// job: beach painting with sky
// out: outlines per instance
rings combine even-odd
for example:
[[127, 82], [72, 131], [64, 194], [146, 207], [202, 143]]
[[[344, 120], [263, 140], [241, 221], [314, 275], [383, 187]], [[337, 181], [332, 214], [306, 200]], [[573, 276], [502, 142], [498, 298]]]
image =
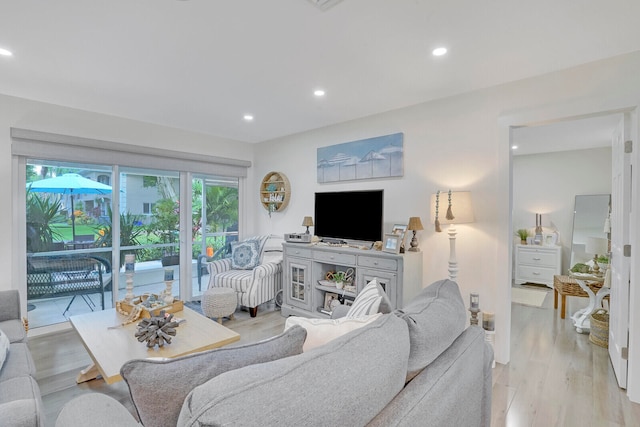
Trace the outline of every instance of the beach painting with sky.
[[317, 183], [322, 183], [368, 179], [380, 178], [399, 177], [403, 176], [403, 132], [376, 137], [324, 147], [317, 148]]

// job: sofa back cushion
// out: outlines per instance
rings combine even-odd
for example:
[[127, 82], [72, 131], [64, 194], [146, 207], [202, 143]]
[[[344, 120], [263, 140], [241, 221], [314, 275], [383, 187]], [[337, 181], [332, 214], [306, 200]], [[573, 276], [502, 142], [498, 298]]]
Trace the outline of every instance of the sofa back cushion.
[[249, 366], [222, 374], [194, 389], [185, 400], [177, 426], [226, 425], [245, 426], [249, 425], [280, 426], [322, 425], [331, 426], [364, 426], [385, 407], [404, 385], [409, 348], [409, 339], [406, 323], [392, 315], [384, 315], [375, 322], [337, 338], [325, 345], [299, 355], [264, 364]]
[[405, 307], [394, 312], [399, 317], [405, 320], [408, 326], [411, 346], [408, 364], [407, 381], [412, 378], [440, 355], [464, 330], [466, 326], [466, 310], [457, 284], [449, 279], [445, 279], [434, 283], [424, 289]]
[[296, 326], [273, 338], [244, 346], [223, 348], [197, 353], [174, 359], [162, 360], [151, 360], [147, 359], [133, 360], [125, 363], [121, 369], [121, 375], [128, 385], [132, 401], [142, 424], [146, 427], [175, 425], [184, 399], [193, 388], [224, 372], [253, 364], [271, 361], [301, 353], [306, 334], [305, 329]]

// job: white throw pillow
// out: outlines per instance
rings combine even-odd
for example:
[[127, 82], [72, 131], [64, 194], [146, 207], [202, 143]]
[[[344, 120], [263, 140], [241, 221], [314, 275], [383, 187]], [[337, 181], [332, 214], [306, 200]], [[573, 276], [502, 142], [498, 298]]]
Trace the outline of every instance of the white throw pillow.
[[317, 347], [321, 346], [347, 333], [365, 326], [381, 317], [383, 313], [377, 313], [373, 315], [356, 318], [324, 319], [308, 318], [293, 316], [287, 318], [285, 324], [285, 330], [295, 325], [301, 325], [307, 332], [307, 336], [303, 346], [303, 353]]
[[378, 312], [383, 296], [381, 293], [382, 289], [377, 283], [377, 279], [373, 279], [368, 283], [356, 297], [345, 317], [350, 318], [355, 318], [367, 315], [371, 315]]
[[6, 358], [9, 351], [9, 347], [10, 343], [8, 338], [6, 334], [1, 330], [0, 331], [0, 371], [6, 359]]

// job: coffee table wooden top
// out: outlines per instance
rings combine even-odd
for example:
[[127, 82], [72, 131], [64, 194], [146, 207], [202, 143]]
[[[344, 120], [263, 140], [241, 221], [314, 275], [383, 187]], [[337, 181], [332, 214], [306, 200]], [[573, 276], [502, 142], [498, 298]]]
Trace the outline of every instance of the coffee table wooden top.
[[197, 352], [224, 346], [240, 339], [239, 334], [186, 307], [182, 311], [174, 313], [175, 317], [187, 319], [176, 328], [177, 334], [172, 338], [172, 342], [161, 347], [147, 348], [145, 342], [138, 342], [134, 335], [139, 321], [113, 329], [108, 328], [121, 324], [126, 317], [117, 313], [115, 309], [104, 310], [70, 317], [71, 323], [80, 336], [83, 343], [95, 364], [84, 370], [78, 378], [79, 383], [96, 377], [98, 373], [102, 376], [106, 383], [110, 384], [122, 380], [120, 369], [125, 362], [133, 359], [156, 358], [173, 358]]

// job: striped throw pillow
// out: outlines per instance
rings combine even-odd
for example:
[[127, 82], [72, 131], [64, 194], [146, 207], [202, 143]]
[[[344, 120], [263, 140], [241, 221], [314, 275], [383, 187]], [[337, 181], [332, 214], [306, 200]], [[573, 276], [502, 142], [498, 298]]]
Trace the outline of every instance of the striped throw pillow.
[[370, 281], [356, 297], [345, 317], [352, 318], [375, 314], [378, 312], [383, 295], [380, 293], [382, 289], [377, 282], [377, 278]]

